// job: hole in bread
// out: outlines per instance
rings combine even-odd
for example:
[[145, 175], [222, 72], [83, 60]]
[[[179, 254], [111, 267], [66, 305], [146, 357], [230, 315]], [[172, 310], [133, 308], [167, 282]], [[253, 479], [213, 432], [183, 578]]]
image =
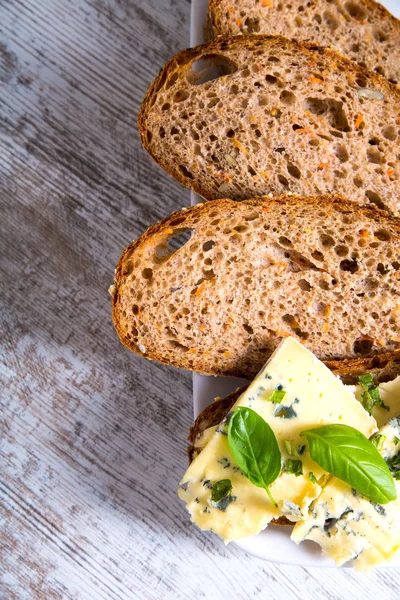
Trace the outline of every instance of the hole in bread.
[[178, 73], [176, 72], [171, 75], [171, 76], [168, 80], [165, 86], [166, 89], [168, 89], [172, 87], [176, 82], [178, 79]]
[[392, 261], [392, 266], [396, 271], [400, 270], [400, 262], [396, 261], [394, 261], [393, 263]]
[[252, 212], [244, 215], [244, 220], [247, 221], [251, 221], [255, 220], [259, 218], [259, 213], [257, 212]]
[[308, 281], [304, 279], [300, 279], [298, 282], [299, 287], [304, 291], [308, 292], [312, 290], [312, 287]]
[[325, 290], [325, 291], [329, 289], [329, 282], [326, 281], [326, 280], [320, 279], [322, 280], [319, 280], [318, 284], [321, 289]]
[[382, 30], [375, 27], [372, 33], [374, 38], [379, 42], [384, 42], [388, 40], [388, 35], [383, 31]]
[[296, 95], [291, 92], [287, 90], [283, 90], [280, 95], [280, 99], [283, 104], [290, 106], [296, 103]]
[[181, 102], [182, 102], [189, 98], [189, 92], [186, 90], [178, 90], [175, 94], [173, 98], [173, 101], [178, 103]]
[[339, 245], [335, 247], [335, 251], [336, 253], [339, 257], [343, 257], [347, 256], [349, 252], [349, 248], [347, 246], [343, 245]]
[[321, 262], [324, 260], [324, 256], [323, 253], [317, 250], [311, 253], [311, 256], [316, 260], [320, 262]]
[[160, 137], [163, 138], [165, 137], [166, 133], [164, 127], [160, 127], [159, 132]]
[[356, 259], [345, 259], [340, 262], [340, 268], [342, 271], [349, 272], [353, 274], [357, 272], [359, 268], [359, 266]]
[[309, 335], [307, 332], [303, 332], [300, 328], [299, 324], [296, 319], [296, 317], [290, 314], [286, 314], [282, 316], [282, 320], [288, 325], [297, 336], [304, 340], [308, 339]]
[[289, 183], [288, 181], [283, 175], [279, 174], [278, 176], [278, 180], [281, 185], [285, 187], [289, 187]]
[[190, 171], [183, 165], [179, 165], [178, 169], [185, 178], [194, 179], [194, 177]]
[[383, 241], [390, 241], [391, 239], [391, 235], [389, 231], [381, 229], [375, 232], [374, 235], [378, 240]]
[[387, 206], [385, 204], [377, 193], [370, 190], [365, 191], [365, 196], [368, 198], [369, 202], [375, 205], [379, 208], [384, 210], [388, 210]]
[[253, 18], [247, 17], [244, 22], [244, 26], [246, 27], [247, 33], [251, 34], [254, 33], [259, 33], [260, 31], [260, 19], [258, 18]]
[[343, 102], [338, 101], [330, 98], [320, 99], [322, 98], [307, 98], [305, 101], [306, 107], [311, 113], [320, 116], [325, 115], [326, 118], [331, 127], [340, 131], [347, 132], [351, 131], [346, 114], [343, 108]]
[[297, 179], [301, 179], [301, 171], [296, 166], [291, 163], [288, 163], [287, 166], [288, 173], [294, 178]]
[[280, 83], [277, 77], [270, 74], [267, 74], [265, 78], [266, 82], [273, 85], [279, 83]]
[[349, 2], [345, 2], [344, 6], [349, 15], [357, 20], [362, 21], [367, 17], [367, 15], [366, 11], [359, 3], [352, 1], [347, 1]]
[[215, 242], [213, 240], [209, 240], [203, 244], [203, 249], [204, 251], [208, 251], [212, 249], [215, 245]]
[[358, 75], [356, 79], [356, 83], [359, 87], [364, 88], [368, 85], [368, 80], [365, 75], [360, 75], [362, 74]]
[[292, 246], [292, 244], [291, 240], [284, 236], [280, 236], [279, 239], [279, 243], [286, 247], [288, 247]]
[[239, 233], [243, 233], [247, 231], [248, 229], [249, 228], [245, 225], [239, 225], [235, 227], [234, 226], [234, 230], [238, 232]]
[[153, 277], [153, 270], [150, 268], [144, 268], [142, 272], [142, 277], [147, 280], [150, 281]]
[[161, 110], [165, 111], [169, 109], [171, 105], [169, 104], [171, 103], [164, 103], [162, 107], [161, 106]]
[[204, 269], [203, 268], [204, 280], [211, 280], [215, 278], [215, 273], [213, 269], [206, 270]]
[[193, 62], [187, 72], [186, 75], [187, 80], [190, 84], [198, 86], [225, 76], [231, 75], [238, 70], [237, 64], [225, 56], [216, 54], [210, 54], [204, 56], [200, 59]]
[[246, 323], [243, 323], [243, 327], [248, 334], [251, 335], [255, 332], [254, 331], [252, 327]]
[[138, 305], [134, 304], [132, 307], [132, 311], [134, 315], [138, 315], [140, 311], [140, 309]]
[[385, 161], [384, 156], [379, 150], [376, 146], [373, 146], [367, 149], [367, 157], [369, 162], [375, 164], [383, 164]]
[[382, 131], [383, 136], [387, 139], [391, 141], [395, 141], [397, 138], [397, 131], [395, 127], [393, 126], [386, 126]]
[[168, 340], [168, 344], [176, 349], [182, 350], [186, 352], [190, 349], [186, 346], [175, 340]]
[[361, 177], [358, 176], [353, 179], [353, 181], [354, 185], [358, 188], [361, 188], [363, 185], [363, 181]]
[[335, 241], [333, 237], [327, 234], [323, 234], [325, 233], [321, 234], [320, 233], [320, 238], [322, 246], [325, 248], [333, 247], [335, 245]]
[[372, 339], [367, 336], [363, 336], [354, 341], [353, 350], [355, 354], [363, 355], [367, 355], [372, 351], [374, 343], [373, 339]]
[[160, 263], [164, 261], [184, 246], [190, 239], [194, 230], [186, 228], [176, 229], [176, 230], [159, 244], [156, 246], [154, 254], [154, 260], [156, 263]]
[[349, 155], [347, 150], [345, 146], [341, 144], [340, 144], [338, 145], [337, 145], [334, 152], [337, 158], [343, 163], [347, 162], [349, 159]]
[[340, 25], [339, 21], [336, 16], [335, 16], [329, 11], [324, 11], [323, 16], [323, 18], [328, 27], [332, 32], [336, 30], [339, 26]]

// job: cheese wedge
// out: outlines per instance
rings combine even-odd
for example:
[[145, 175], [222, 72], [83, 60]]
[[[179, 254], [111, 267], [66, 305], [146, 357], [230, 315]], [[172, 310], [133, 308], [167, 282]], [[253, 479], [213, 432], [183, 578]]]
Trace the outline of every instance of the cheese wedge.
[[[297, 543], [307, 540], [315, 541], [322, 547], [323, 553], [334, 560], [338, 566], [354, 558], [355, 570], [367, 570], [393, 558], [400, 549], [400, 481], [395, 481], [398, 499], [385, 505], [374, 504], [360, 495], [347, 484], [334, 477], [332, 477], [317, 500], [312, 505], [308, 518], [296, 524], [290, 538]], [[384, 459], [388, 460], [400, 452], [400, 417], [395, 417], [380, 429], [382, 447], [380, 451]]]
[[[250, 407], [269, 423], [274, 432], [281, 450], [283, 461], [281, 474], [269, 489], [278, 506], [274, 506], [269, 499], [265, 490], [254, 486], [242, 473], [233, 460], [228, 444], [227, 433], [229, 416], [213, 431], [207, 434], [208, 442], [202, 451], [193, 461], [181, 481], [178, 495], [186, 504], [191, 516], [191, 520], [204, 530], [213, 530], [227, 542], [256, 534], [266, 527], [271, 520], [284, 516], [293, 522], [307, 518], [310, 504], [321, 493], [320, 478], [326, 479], [327, 475], [310, 457], [307, 448], [301, 453], [306, 440], [299, 435], [302, 430], [320, 425], [334, 423], [354, 425], [368, 437], [376, 431], [376, 421], [364, 409], [354, 396], [329, 369], [310, 352], [293, 338], [286, 338], [255, 379], [234, 405], [233, 410], [240, 406]], [[233, 491], [223, 503], [213, 504], [211, 497], [212, 486], [222, 479], [230, 479]], [[299, 477], [286, 471], [286, 467], [292, 448], [300, 452], [303, 473]], [[269, 401], [275, 389], [286, 392], [280, 404]]]

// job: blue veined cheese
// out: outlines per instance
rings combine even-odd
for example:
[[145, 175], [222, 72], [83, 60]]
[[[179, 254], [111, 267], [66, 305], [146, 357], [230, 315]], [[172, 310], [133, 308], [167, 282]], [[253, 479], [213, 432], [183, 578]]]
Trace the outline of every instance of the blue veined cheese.
[[[214, 531], [227, 542], [256, 534], [265, 528], [271, 520], [284, 516], [294, 522], [307, 517], [310, 504], [321, 493], [321, 487], [315, 480], [326, 477], [325, 472], [311, 459], [307, 448], [300, 456], [303, 474], [296, 477], [284, 470], [289, 456], [287, 449], [301, 451], [306, 441], [299, 433], [305, 429], [328, 423], [357, 424], [357, 428], [369, 437], [376, 431], [376, 421], [364, 409], [354, 396], [329, 369], [311, 353], [293, 338], [287, 338], [279, 347], [255, 379], [237, 401], [232, 410], [240, 406], [250, 407], [269, 423], [276, 436], [283, 457], [283, 469], [279, 477], [269, 488], [279, 507], [274, 506], [269, 499], [265, 490], [254, 486], [241, 472], [234, 462], [227, 440], [228, 418], [207, 436], [207, 443], [201, 452], [193, 461], [181, 481], [178, 495], [186, 504], [191, 516], [191, 520], [202, 529]], [[212, 505], [211, 490], [214, 483], [227, 478], [232, 482], [232, 491], [222, 505]], [[279, 405], [268, 400], [276, 389], [287, 392]], [[308, 477], [311, 471], [314, 477]]]
[[[379, 405], [376, 405], [373, 410], [373, 415], [377, 422], [378, 427], [382, 427], [390, 418], [400, 414], [400, 375], [394, 379], [395, 380], [379, 384], [380, 397], [382, 401], [389, 409], [389, 411], [383, 408]], [[356, 398], [360, 401], [363, 390], [360, 386], [348, 386], [351, 391], [355, 394]]]
[[[347, 484], [332, 476], [316, 501], [312, 504], [309, 517], [295, 525], [290, 539], [298, 543], [309, 539], [321, 545], [324, 554], [333, 559], [338, 566], [353, 559], [356, 570], [366, 570], [392, 559], [400, 549], [400, 481], [395, 481], [398, 499], [385, 505], [375, 504], [359, 494]], [[389, 460], [400, 452], [400, 417], [395, 417], [379, 430], [381, 445], [380, 451], [385, 460]]]

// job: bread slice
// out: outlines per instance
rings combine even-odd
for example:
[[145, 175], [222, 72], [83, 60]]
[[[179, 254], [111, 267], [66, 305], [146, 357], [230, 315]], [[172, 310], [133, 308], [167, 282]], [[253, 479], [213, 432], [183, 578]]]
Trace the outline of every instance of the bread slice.
[[281, 35], [303, 41], [311, 41], [324, 46], [333, 46], [350, 58], [369, 70], [378, 72], [395, 84], [400, 84], [400, 21], [381, 5], [373, 0], [333, 0], [315, 0], [308, 2], [301, 0], [291, 0], [289, 4], [283, 0], [262, 0], [258, 2], [251, 0], [209, 0], [209, 20], [214, 34], [232, 36], [242, 34], [246, 35], [254, 33]]
[[364, 359], [366, 369], [374, 356], [400, 350], [400, 219], [379, 210], [348, 203], [339, 197], [305, 198], [284, 196], [276, 199], [260, 199], [237, 202], [226, 200], [212, 201], [177, 212], [147, 230], [146, 234], [126, 248], [117, 265], [113, 292], [113, 320], [121, 341], [128, 348], [151, 359], [204, 373], [252, 378], [271, 355], [284, 336], [294, 335], [323, 361]]
[[[334, 51], [277, 37], [253, 36], [222, 39], [180, 53], [167, 63], [148, 91], [140, 111], [138, 122], [143, 145], [158, 163], [179, 181], [208, 199], [229, 197], [235, 199], [252, 198], [270, 194], [296, 193], [303, 196], [342, 193], [349, 199], [363, 204], [373, 203], [396, 214], [400, 211], [400, 164], [399, 160], [400, 90], [377, 74], [371, 73]], [[201, 74], [192, 70], [201, 58], [205, 67]], [[210, 65], [218, 65], [224, 75], [210, 72]]]

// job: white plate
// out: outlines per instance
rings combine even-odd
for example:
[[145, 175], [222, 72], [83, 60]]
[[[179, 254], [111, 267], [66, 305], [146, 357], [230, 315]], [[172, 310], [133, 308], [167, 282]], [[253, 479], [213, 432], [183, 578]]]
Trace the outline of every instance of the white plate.
[[[312, 542], [305, 542], [298, 546], [289, 539], [291, 528], [269, 526], [268, 529], [255, 536], [242, 540], [236, 544], [251, 554], [271, 562], [303, 566], [331, 567], [335, 566], [332, 560], [321, 556], [320, 546]], [[246, 383], [244, 380], [229, 378], [203, 376], [195, 373], [193, 377], [193, 405], [195, 418], [217, 396], [223, 397]], [[194, 46], [204, 41], [204, 28], [206, 21], [208, 0], [192, 0], [190, 43]], [[387, 7], [395, 16], [400, 18], [400, 0], [380, 0], [381, 4]], [[194, 205], [203, 200], [192, 191], [191, 196], [191, 204]], [[400, 567], [400, 557], [388, 566], [392, 567]]]

